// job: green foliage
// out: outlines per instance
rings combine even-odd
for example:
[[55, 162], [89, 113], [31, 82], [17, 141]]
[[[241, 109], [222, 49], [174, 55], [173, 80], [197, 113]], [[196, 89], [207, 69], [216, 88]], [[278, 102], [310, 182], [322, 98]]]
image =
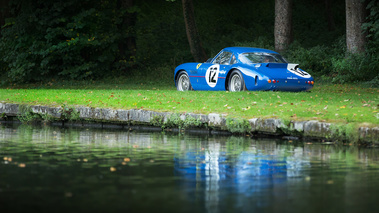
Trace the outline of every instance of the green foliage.
[[51, 122], [57, 119], [53, 117], [47, 113], [43, 113], [45, 114], [40, 114], [40, 116], [43, 122]]
[[7, 114], [6, 116], [5, 112], [4, 112], [0, 114], [0, 119], [6, 119], [7, 118]]
[[40, 119], [41, 118], [39, 114], [33, 113], [31, 107], [28, 105], [19, 105], [19, 113], [17, 117], [22, 123], [29, 123]]
[[[141, 66], [142, 69], [143, 67], [144, 73], [139, 70], [132, 70], [128, 76], [125, 78], [131, 79], [132, 79], [133, 83], [144, 84], [160, 85], [161, 84], [172, 84], [174, 77], [174, 72], [172, 71], [176, 68], [169, 65], [162, 65], [158, 66], [147, 66], [145, 67]], [[159, 79], [158, 83], [157, 79]]]
[[354, 142], [354, 143], [358, 142], [359, 139], [358, 128], [356, 124], [352, 124], [350, 123], [348, 124], [334, 124], [330, 126], [331, 134], [334, 139], [342, 141]]
[[342, 58], [332, 58], [332, 67], [334, 74], [333, 82], [343, 83], [350, 82], [355, 82], [370, 81], [375, 84], [374, 79], [379, 77], [378, 69], [379, 71], [379, 58], [377, 54], [376, 55], [368, 53], [362, 54], [349, 54]]
[[120, 23], [129, 12], [117, 7], [117, 1], [59, 1], [59, 2], [39, 0], [28, 1], [24, 0], [12, 0], [12, 8], [19, 8], [7, 22], [6, 27], [2, 29], [2, 37], [0, 41], [1, 55], [2, 59], [8, 66], [7, 75], [11, 81], [32, 81], [61, 76], [62, 78], [80, 79], [104, 76], [107, 72], [103, 71], [117, 68], [121, 70], [130, 67], [135, 63], [135, 57], [128, 58], [124, 52], [120, 52], [118, 46], [125, 42], [126, 38], [131, 36], [132, 31]]
[[369, 10], [369, 14], [367, 18], [367, 22], [363, 24], [363, 30], [367, 33], [367, 37], [374, 43], [372, 44], [378, 46], [379, 44], [379, 4], [377, 0], [366, 0], [368, 3], [366, 8]]
[[164, 117], [162, 116], [153, 116], [153, 117], [150, 121], [150, 123], [152, 126], [163, 127], [164, 123]]
[[183, 127], [185, 128], [198, 127], [196, 128], [203, 127], [207, 127], [207, 125], [206, 124], [202, 122], [200, 117], [196, 118], [192, 116], [186, 116], [185, 121], [184, 119]]
[[163, 129], [177, 128], [181, 129], [185, 129], [193, 127], [205, 127], [206, 129], [207, 125], [206, 124], [202, 122], [200, 117], [196, 118], [192, 116], [187, 116], [184, 120], [182, 119], [180, 114], [176, 113], [174, 113], [167, 117], [166, 121], [163, 116], [153, 116], [153, 117], [150, 122], [153, 126], [158, 126], [162, 128]]
[[162, 127], [162, 129], [169, 128], [177, 128], [182, 129], [184, 125], [184, 120], [181, 119], [180, 114], [176, 113], [174, 113], [170, 115], [164, 123]]
[[240, 134], [248, 133], [251, 131], [251, 127], [249, 121], [245, 119], [237, 119], [227, 118], [226, 121], [227, 130], [233, 133], [242, 133]]
[[300, 64], [300, 68], [308, 72], [312, 75], [315, 76], [330, 75], [331, 73], [330, 71], [332, 67], [331, 61], [333, 56], [342, 54], [342, 50], [340, 53], [336, 48], [332, 47], [322, 46], [317, 46], [310, 48], [304, 48], [299, 42], [295, 42], [291, 45], [287, 51], [284, 55], [290, 63], [295, 63]]
[[192, 56], [189, 50], [188, 40], [187, 40], [183, 15], [181, 1], [168, 2], [158, 1], [148, 1], [148, 3], [141, 1], [136, 1], [136, 6], [141, 8], [141, 13], [138, 14], [135, 29], [136, 27], [137, 43], [137, 55], [138, 63], [143, 71], [139, 70], [137, 71], [146, 75], [151, 73], [145, 68], [170, 65], [172, 71], [176, 65], [192, 60]]
[[374, 48], [369, 49], [363, 54], [346, 54], [345, 42], [345, 38], [341, 37], [332, 46], [323, 46], [321, 45], [309, 48], [304, 48], [300, 43], [295, 41], [283, 55], [292, 63], [296, 63], [300, 64], [300, 67], [318, 79], [321, 77], [330, 77], [334, 83], [346, 83], [365, 82], [369, 82], [368, 84], [372, 86], [378, 86], [378, 82], [374, 79], [378, 79], [379, 61], [379, 54], [376, 53]]
[[371, 87], [379, 88], [379, 73], [377, 76], [370, 81], [365, 82], [365, 84], [366, 84]]
[[61, 119], [63, 120], [74, 121], [80, 120], [80, 114], [75, 108], [67, 106], [68, 105], [64, 104], [63, 103], [62, 108], [60, 111], [61, 115]]
[[[11, 0], [11, 17], [7, 19], [1, 31], [0, 46], [0, 86], [16, 82], [35, 82], [54, 79], [77, 80], [97, 80], [112, 77], [134, 78], [143, 83], [172, 82], [173, 69], [181, 63], [193, 61], [188, 44], [182, 11], [181, 1], [157, 1], [149, 0], [135, 1], [133, 7], [127, 8], [120, 7], [118, 0], [104, 1], [79, 1]], [[328, 29], [328, 18], [324, 3], [310, 0], [303, 1], [295, 0], [293, 8], [294, 42], [284, 55], [290, 62], [297, 63], [315, 77], [333, 77], [335, 82], [370, 81], [373, 86], [377, 85], [378, 74], [379, 8], [376, 0], [366, 0], [368, 4], [369, 16], [363, 27], [369, 38], [366, 56], [345, 56], [345, 8], [342, 0], [330, 1], [335, 29]], [[195, 16], [202, 43], [208, 56], [213, 57], [223, 48], [229, 46], [249, 46], [274, 49], [274, 1], [222, 1], [211, 0], [207, 1], [194, 1]], [[136, 49], [128, 49], [128, 44], [135, 39]]]

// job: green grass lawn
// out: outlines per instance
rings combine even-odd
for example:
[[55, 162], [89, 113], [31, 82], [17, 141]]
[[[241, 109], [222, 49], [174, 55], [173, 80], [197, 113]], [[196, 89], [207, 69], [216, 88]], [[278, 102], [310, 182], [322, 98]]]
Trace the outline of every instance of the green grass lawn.
[[98, 82], [93, 81], [85, 82], [49, 82], [45, 84], [14, 85], [0, 89], [0, 101], [10, 103], [50, 105], [59, 106], [64, 105], [75, 106], [79, 105], [93, 107], [121, 109], [140, 109], [156, 111], [183, 113], [187, 112], [207, 114], [212, 113], [219, 113], [224, 114], [228, 117], [249, 119], [254, 118], [280, 118], [284, 120], [318, 120], [323, 122], [352, 123], [368, 126], [379, 126], [379, 88], [367, 88], [355, 85], [325, 84], [316, 83], [311, 92], [274, 92], [262, 91], [256, 92], [250, 91], [233, 93], [224, 91], [200, 91], [178, 92], [175, 87], [173, 81], [151, 82], [144, 82], [136, 80], [115, 79]]

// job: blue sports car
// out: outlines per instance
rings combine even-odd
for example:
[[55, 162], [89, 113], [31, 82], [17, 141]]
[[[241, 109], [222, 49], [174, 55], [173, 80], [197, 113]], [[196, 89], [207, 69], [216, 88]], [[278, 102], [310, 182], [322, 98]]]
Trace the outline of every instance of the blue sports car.
[[252, 90], [295, 91], [308, 91], [314, 86], [314, 80], [312, 76], [299, 68], [297, 64], [288, 63], [279, 53], [266, 49], [246, 47], [229, 47], [223, 49], [213, 58], [203, 63], [184, 63], [175, 68], [175, 83], [178, 91], [197, 90], [210, 90], [214, 91], [219, 90], [237, 91]]

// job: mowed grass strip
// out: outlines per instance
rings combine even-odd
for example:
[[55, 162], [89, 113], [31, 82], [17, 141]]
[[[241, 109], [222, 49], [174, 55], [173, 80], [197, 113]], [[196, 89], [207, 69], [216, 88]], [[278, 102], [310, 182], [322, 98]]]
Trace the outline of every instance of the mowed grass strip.
[[249, 119], [254, 118], [280, 118], [284, 120], [316, 120], [324, 122], [364, 124], [368, 126], [379, 126], [379, 88], [365, 88], [353, 85], [327, 84], [318, 84], [309, 92], [276, 92], [262, 91], [256, 92], [252, 91], [240, 92], [214, 91], [200, 91], [178, 92], [173, 85], [165, 84], [160, 85], [137, 83], [133, 85], [123, 84], [118, 82], [114, 84], [109, 83], [87, 84], [83, 86], [78, 85], [64, 86], [63, 84], [32, 89], [30, 85], [26, 88], [8, 88], [0, 89], [0, 101], [11, 103], [38, 105], [61, 106], [65, 104], [71, 106], [82, 106], [119, 109], [138, 109], [167, 112], [186, 113], [186, 112], [207, 114], [212, 113], [224, 114], [228, 117]]

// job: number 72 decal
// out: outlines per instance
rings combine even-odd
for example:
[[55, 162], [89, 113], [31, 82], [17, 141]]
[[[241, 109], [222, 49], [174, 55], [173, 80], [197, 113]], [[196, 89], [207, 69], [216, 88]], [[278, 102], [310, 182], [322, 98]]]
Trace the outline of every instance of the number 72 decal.
[[220, 67], [219, 64], [216, 64], [211, 66], [207, 69], [205, 77], [206, 79], [207, 84], [212, 88], [216, 86], [218, 79], [219, 71]]

